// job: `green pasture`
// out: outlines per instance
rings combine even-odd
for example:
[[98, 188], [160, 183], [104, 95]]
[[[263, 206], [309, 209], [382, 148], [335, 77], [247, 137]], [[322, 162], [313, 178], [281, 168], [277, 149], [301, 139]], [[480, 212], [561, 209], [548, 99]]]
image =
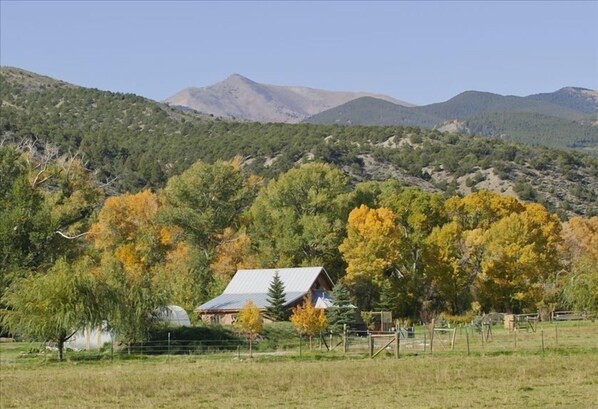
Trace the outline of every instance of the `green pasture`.
[[[562, 407], [583, 408], [594, 407], [598, 401], [598, 323], [583, 322], [538, 325], [535, 332], [518, 331], [518, 346], [514, 349], [514, 333], [495, 326], [491, 338], [482, 345], [481, 334], [470, 334], [470, 356], [464, 345], [465, 332], [457, 333], [453, 350], [437, 335], [434, 351], [409, 351], [408, 341], [401, 342], [401, 359], [396, 359], [394, 353], [385, 351], [372, 360], [366, 350], [343, 352], [311, 351], [294, 349], [258, 351], [252, 359], [245, 353], [228, 352], [198, 355], [169, 355], [148, 356], [102, 353], [68, 352], [66, 362], [58, 363], [34, 343], [0, 343], [0, 408], [188, 408], [269, 407], [384, 408], [405, 405], [416, 408], [503, 407]], [[423, 335], [422, 327], [416, 330], [416, 341]], [[539, 345], [544, 334], [544, 351]]]

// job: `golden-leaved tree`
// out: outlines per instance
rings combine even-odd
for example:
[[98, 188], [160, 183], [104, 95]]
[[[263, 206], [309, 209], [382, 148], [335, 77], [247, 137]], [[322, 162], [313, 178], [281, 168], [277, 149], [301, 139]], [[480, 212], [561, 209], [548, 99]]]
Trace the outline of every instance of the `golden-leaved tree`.
[[164, 281], [159, 279], [167, 254], [173, 247], [173, 230], [157, 222], [156, 215], [160, 206], [157, 195], [147, 190], [136, 194], [125, 194], [107, 199], [99, 214], [97, 222], [90, 228], [90, 235], [95, 247], [100, 253], [101, 264], [100, 277], [113, 291], [116, 302], [110, 307], [109, 322], [123, 340], [132, 341], [143, 338], [151, 325], [155, 311], [171, 302], [170, 287], [163, 285]]
[[348, 283], [352, 283], [361, 276], [365, 276], [373, 282], [380, 285], [391, 272], [393, 268], [401, 257], [399, 242], [402, 235], [400, 230], [396, 224], [395, 214], [388, 208], [371, 209], [366, 205], [362, 205], [349, 213], [347, 229], [347, 237], [339, 247], [342, 254], [347, 263], [347, 274], [344, 278]]
[[248, 337], [250, 356], [252, 356], [252, 347], [254, 339], [263, 329], [263, 320], [259, 310], [252, 300], [248, 300], [245, 304], [243, 308], [239, 311], [235, 325], [242, 332]]
[[481, 262], [481, 229], [464, 231], [458, 223], [453, 221], [442, 226], [434, 228], [427, 240], [426, 263], [431, 278], [431, 282], [438, 297], [442, 302], [444, 309], [452, 314], [461, 314], [467, 311], [472, 300], [471, 286], [480, 270]]
[[[397, 264], [402, 256], [400, 244], [402, 233], [396, 222], [395, 214], [388, 208], [371, 209], [366, 205], [361, 205], [349, 214], [347, 226], [347, 236], [338, 248], [347, 264], [347, 273], [344, 280], [356, 296], [358, 305], [362, 309], [368, 310], [374, 307], [374, 303], [383, 288], [390, 288], [393, 277], [397, 279]], [[391, 288], [392, 292], [396, 288]]]
[[297, 331], [301, 335], [309, 337], [309, 348], [312, 349], [313, 345], [312, 341], [314, 336], [319, 334], [328, 326], [326, 315], [323, 309], [318, 309], [313, 305], [311, 293], [309, 293], [304, 300], [303, 304], [297, 306], [293, 310], [290, 320]]
[[561, 225], [556, 215], [549, 213], [541, 204], [525, 204], [525, 210], [520, 213], [513, 213], [492, 224], [485, 232], [483, 240], [484, 252], [481, 272], [477, 275], [475, 285], [479, 300], [485, 310], [515, 312], [536, 311], [538, 304], [544, 300], [546, 282], [554, 277], [561, 267], [558, 253]]

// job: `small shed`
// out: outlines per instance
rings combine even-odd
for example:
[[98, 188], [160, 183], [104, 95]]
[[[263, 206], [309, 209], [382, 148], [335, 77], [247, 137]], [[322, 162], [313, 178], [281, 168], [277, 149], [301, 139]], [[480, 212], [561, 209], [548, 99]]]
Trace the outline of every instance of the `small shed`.
[[199, 313], [204, 322], [212, 323], [233, 324], [236, 320], [236, 316], [249, 299], [261, 310], [265, 311], [269, 305], [267, 292], [276, 273], [284, 285], [286, 302], [285, 306], [291, 308], [301, 303], [310, 292], [312, 296], [312, 301], [317, 308], [327, 308], [332, 305], [332, 300], [329, 294], [334, 285], [329, 275], [323, 267], [300, 267], [298, 268], [254, 269], [242, 269], [237, 272], [221, 295], [197, 307], [195, 311]]

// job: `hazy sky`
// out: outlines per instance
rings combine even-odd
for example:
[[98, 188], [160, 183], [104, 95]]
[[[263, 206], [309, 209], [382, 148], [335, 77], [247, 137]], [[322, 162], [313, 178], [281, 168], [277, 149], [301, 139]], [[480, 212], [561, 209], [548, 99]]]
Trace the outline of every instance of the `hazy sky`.
[[115, 91], [130, 92], [161, 100], [188, 86], [205, 86], [224, 79], [232, 73], [238, 73], [260, 82], [285, 85], [299, 85], [326, 89], [378, 92], [418, 104], [442, 101], [469, 89], [516, 95], [553, 91], [566, 85], [598, 89], [598, 2], [350, 2], [115, 2], [31, 2], [1, 0], [0, 64], [24, 68], [80, 85]]

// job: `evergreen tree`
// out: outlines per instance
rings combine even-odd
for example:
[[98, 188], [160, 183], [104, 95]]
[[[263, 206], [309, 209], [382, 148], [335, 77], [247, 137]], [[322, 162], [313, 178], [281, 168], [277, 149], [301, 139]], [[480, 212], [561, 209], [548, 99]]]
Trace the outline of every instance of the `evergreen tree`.
[[340, 330], [343, 328], [343, 324], [348, 324], [355, 321], [355, 307], [352, 305], [348, 287], [341, 283], [334, 286], [332, 293], [333, 301], [333, 308], [328, 311], [328, 320], [331, 327], [335, 330]]
[[267, 314], [272, 320], [279, 321], [283, 321], [288, 319], [288, 310], [285, 306], [286, 301], [284, 284], [281, 280], [277, 272], [276, 272], [273, 278], [268, 291], [268, 299], [269, 305], [267, 308]]

